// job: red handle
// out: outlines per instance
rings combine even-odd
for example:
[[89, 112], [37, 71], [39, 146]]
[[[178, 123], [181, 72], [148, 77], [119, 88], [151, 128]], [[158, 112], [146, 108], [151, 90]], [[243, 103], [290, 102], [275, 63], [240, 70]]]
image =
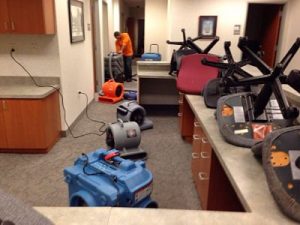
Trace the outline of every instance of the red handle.
[[118, 152], [112, 152], [108, 154], [103, 158], [107, 161], [108, 161], [115, 157], [120, 155], [120, 153]]

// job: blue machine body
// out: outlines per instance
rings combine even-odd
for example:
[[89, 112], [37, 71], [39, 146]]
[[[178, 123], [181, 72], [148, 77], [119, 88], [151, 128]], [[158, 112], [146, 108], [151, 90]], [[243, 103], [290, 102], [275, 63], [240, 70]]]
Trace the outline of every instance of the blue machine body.
[[75, 162], [73, 166], [64, 169], [65, 182], [68, 183], [70, 206], [109, 206], [132, 207], [147, 207], [156, 208], [157, 206], [156, 202], [152, 201], [150, 197], [152, 190], [152, 183], [153, 179], [152, 174], [145, 166], [145, 161], [136, 161], [126, 160], [118, 156], [113, 157], [109, 160], [104, 158], [110, 154], [118, 153], [117, 149], [108, 151], [103, 149], [100, 149], [96, 151], [80, 157]]

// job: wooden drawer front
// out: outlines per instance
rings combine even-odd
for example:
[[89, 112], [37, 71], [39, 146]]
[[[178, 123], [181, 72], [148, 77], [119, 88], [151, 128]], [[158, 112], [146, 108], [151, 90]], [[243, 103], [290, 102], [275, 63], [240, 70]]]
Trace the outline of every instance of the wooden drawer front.
[[182, 138], [191, 143], [192, 143], [193, 127], [194, 119], [194, 115], [188, 103], [185, 98], [183, 98], [182, 113], [180, 116], [181, 116], [181, 127], [180, 125], [181, 130], [181, 134]]
[[194, 129], [193, 140], [192, 163], [192, 172], [195, 185], [200, 199], [201, 209], [207, 209], [208, 203], [210, 178], [211, 156], [211, 151], [212, 153], [211, 147], [207, 140], [199, 122], [195, 119], [193, 129]]
[[202, 145], [202, 141], [204, 134], [202, 129], [199, 123], [195, 118], [193, 129], [193, 140], [192, 144], [193, 148], [192, 153], [192, 159], [200, 159], [200, 154]]
[[200, 168], [200, 170], [206, 173], [210, 174], [211, 163], [212, 153], [212, 148], [207, 139], [205, 136], [203, 136], [200, 141], [201, 143], [201, 148], [199, 157], [201, 161]]
[[180, 93], [178, 103], [179, 107], [178, 111], [179, 109], [178, 115], [179, 129], [182, 130], [182, 121], [183, 105], [183, 95], [181, 94]]
[[[196, 187], [200, 200], [201, 209], [206, 210], [207, 210], [208, 206], [209, 195], [209, 191], [210, 177], [208, 173], [200, 170], [197, 175]], [[201, 163], [200, 161], [199, 163]]]

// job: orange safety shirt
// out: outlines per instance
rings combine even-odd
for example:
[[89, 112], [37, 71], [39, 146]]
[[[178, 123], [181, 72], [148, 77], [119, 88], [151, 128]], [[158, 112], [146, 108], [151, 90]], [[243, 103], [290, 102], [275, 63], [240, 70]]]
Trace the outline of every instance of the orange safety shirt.
[[124, 47], [122, 54], [125, 56], [132, 56], [133, 54], [133, 52], [131, 40], [128, 34], [129, 33], [122, 33], [120, 34], [121, 38], [116, 40], [115, 43], [116, 50], [118, 53], [121, 49], [123, 45]]

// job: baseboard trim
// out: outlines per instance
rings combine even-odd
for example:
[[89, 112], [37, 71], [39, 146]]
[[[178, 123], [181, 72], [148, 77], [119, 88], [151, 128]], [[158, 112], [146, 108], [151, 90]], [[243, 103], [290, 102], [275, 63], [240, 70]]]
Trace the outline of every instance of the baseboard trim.
[[[93, 102], [94, 101], [96, 100], [94, 98], [82, 111], [72, 123], [70, 126], [70, 128], [72, 131], [75, 126], [76, 126], [80, 119], [82, 119], [85, 114], [86, 108], [90, 106]], [[60, 133], [61, 137], [67, 137], [70, 133], [69, 129], [65, 130], [62, 130]]]

